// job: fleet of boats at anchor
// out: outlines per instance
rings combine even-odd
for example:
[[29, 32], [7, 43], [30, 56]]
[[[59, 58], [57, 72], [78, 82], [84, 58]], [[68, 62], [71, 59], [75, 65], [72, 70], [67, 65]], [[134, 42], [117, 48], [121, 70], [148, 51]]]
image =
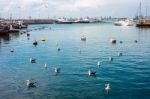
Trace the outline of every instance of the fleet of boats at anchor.
[[122, 20], [112, 23], [116, 26], [131, 26], [136, 25], [136, 27], [150, 27], [150, 20], [148, 19], [146, 19], [142, 18], [144, 19], [134, 20], [136, 21], [132, 20], [127, 20], [129, 19], [125, 20]]
[[28, 26], [29, 25], [22, 21], [8, 21], [0, 20], [0, 35], [5, 35], [11, 33], [17, 33], [21, 30], [19, 29], [27, 28]]

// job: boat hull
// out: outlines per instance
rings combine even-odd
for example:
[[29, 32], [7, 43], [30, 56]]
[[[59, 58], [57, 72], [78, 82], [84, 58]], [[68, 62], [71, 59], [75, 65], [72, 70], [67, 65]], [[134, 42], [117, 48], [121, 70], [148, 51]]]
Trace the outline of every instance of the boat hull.
[[7, 35], [13, 33], [19, 33], [19, 30], [6, 30], [4, 31], [0, 31], [0, 35]]
[[136, 27], [150, 27], [150, 24], [136, 24]]
[[56, 24], [72, 24], [74, 22], [56, 22]]
[[9, 33], [9, 31], [0, 31], [0, 35], [8, 35]]

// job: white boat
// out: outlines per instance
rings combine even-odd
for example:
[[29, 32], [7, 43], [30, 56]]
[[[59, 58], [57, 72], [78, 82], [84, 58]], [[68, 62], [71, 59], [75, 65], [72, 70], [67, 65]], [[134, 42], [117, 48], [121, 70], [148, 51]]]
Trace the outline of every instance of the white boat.
[[134, 23], [132, 19], [128, 19], [124, 21], [123, 20], [116, 22], [114, 22], [114, 25], [119, 26], [133, 26], [134, 24]]
[[74, 22], [70, 21], [69, 21], [65, 19], [57, 19], [56, 23], [59, 24], [72, 24]]

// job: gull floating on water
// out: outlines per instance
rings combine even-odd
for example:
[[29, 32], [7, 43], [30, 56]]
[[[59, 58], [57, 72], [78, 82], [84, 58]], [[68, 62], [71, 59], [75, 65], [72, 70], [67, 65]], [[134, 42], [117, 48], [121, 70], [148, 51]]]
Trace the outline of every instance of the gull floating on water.
[[55, 68], [54, 71], [56, 73], [60, 73], [60, 68]]
[[118, 56], [122, 56], [123, 54], [122, 53], [118, 53]]
[[113, 58], [111, 57], [109, 57], [109, 61], [113, 61]]
[[116, 44], [117, 42], [118, 41], [114, 38], [111, 38], [110, 41], [111, 43]]
[[82, 36], [81, 39], [82, 41], [86, 41], [86, 37], [84, 36]]
[[35, 84], [37, 82], [35, 82], [28, 80], [27, 81], [27, 87], [30, 88], [36, 87]]
[[58, 46], [57, 50], [60, 51], [61, 50]]
[[120, 41], [120, 43], [123, 43], [123, 41]]
[[36, 63], [36, 59], [30, 58], [30, 63]]
[[14, 52], [14, 49], [11, 49], [10, 52]]
[[46, 69], [48, 67], [46, 63], [44, 66]]
[[96, 76], [96, 72], [94, 71], [89, 70], [88, 73], [89, 76]]
[[97, 66], [100, 66], [101, 65], [99, 61], [97, 62]]
[[27, 36], [30, 36], [29, 32], [28, 34], [27, 32]]
[[105, 85], [105, 89], [108, 95], [110, 88], [110, 84], [108, 83], [106, 84]]

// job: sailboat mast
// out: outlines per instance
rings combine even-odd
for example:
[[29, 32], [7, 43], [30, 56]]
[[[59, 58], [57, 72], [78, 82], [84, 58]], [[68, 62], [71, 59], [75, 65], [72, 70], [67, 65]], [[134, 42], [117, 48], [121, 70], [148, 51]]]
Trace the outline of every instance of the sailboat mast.
[[147, 14], [147, 5], [146, 8], [146, 19], [148, 17]]
[[139, 11], [140, 9], [139, 16], [140, 18], [144, 18], [142, 16], [141, 4], [141, 3], [140, 1], [140, 6]]

